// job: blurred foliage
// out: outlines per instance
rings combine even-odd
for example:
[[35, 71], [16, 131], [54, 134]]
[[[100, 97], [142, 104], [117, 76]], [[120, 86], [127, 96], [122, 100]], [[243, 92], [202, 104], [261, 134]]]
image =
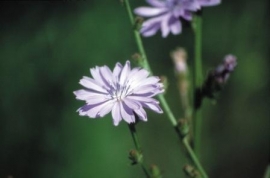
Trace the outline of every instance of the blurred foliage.
[[[75, 111], [84, 103], [76, 100], [72, 92], [80, 88], [78, 81], [84, 75], [89, 75], [89, 68], [98, 65], [108, 65], [112, 68], [117, 61], [122, 63], [137, 51], [130, 25], [124, 8], [116, 1], [93, 1], [23, 2], [0, 2], [0, 60], [1, 99], [0, 140], [0, 177], [29, 178], [48, 178], [125, 177], [136, 178], [143, 177], [143, 173], [139, 166], [131, 166], [128, 157], [128, 151], [134, 148], [126, 123], [114, 128], [110, 116], [94, 120], [79, 116]], [[204, 73], [221, 62], [225, 54], [232, 53], [238, 57], [238, 65], [230, 80], [214, 106], [210, 100], [204, 102], [204, 116], [202, 161], [210, 176], [215, 178], [262, 177], [269, 158], [270, 125], [269, 120], [269, 42], [269, 2], [265, 0], [258, 1], [248, 0], [223, 0], [222, 5], [204, 9], [203, 42]], [[165, 177], [185, 177], [182, 168], [187, 162], [178, 140], [165, 115], [148, 112], [150, 122], [138, 124], [138, 130], [147, 164], [157, 164]], [[191, 28], [187, 26], [181, 35], [162, 38], [158, 35], [144, 39], [146, 50], [155, 75], [166, 75], [169, 80], [169, 90], [166, 95], [175, 115], [180, 118], [182, 114], [174, 75], [173, 64], [169, 56], [170, 51], [178, 46], [185, 47], [189, 54], [189, 63], [192, 64], [193, 50], [193, 36]], [[145, 4], [144, 0], [138, 1], [131, 0], [132, 7], [137, 7]]]

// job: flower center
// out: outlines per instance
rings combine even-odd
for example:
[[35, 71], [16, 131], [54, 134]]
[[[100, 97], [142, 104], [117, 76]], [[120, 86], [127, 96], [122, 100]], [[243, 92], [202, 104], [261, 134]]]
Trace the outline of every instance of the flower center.
[[118, 101], [122, 101], [122, 99], [124, 99], [128, 94], [128, 90], [129, 92], [130, 85], [125, 85], [121, 86], [120, 84], [116, 84], [116, 88], [113, 88], [109, 91], [108, 92], [111, 96], [112, 99], [116, 99]]

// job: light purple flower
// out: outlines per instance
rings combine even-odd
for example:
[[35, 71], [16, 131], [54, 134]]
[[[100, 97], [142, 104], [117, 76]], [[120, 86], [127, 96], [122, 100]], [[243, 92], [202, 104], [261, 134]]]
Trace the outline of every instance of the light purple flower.
[[182, 26], [180, 21], [180, 17], [191, 22], [192, 18], [192, 12], [196, 12], [198, 10], [203, 6], [211, 6], [218, 5], [222, 0], [146, 0], [152, 7], [139, 7], [134, 10], [135, 14], [144, 17], [152, 17], [144, 22], [142, 25], [141, 32], [143, 36], [147, 37], [155, 35], [160, 28], [161, 30], [163, 38], [167, 37], [170, 32], [175, 35], [180, 34], [182, 30]]
[[212, 75], [219, 84], [225, 84], [227, 81], [230, 75], [234, 70], [237, 64], [237, 60], [236, 56], [232, 55], [233, 54], [229, 54], [225, 56], [222, 64], [221, 64], [214, 70]]
[[147, 70], [139, 68], [135, 68], [131, 69], [129, 60], [127, 61], [123, 67], [120, 63], [117, 63], [112, 71], [106, 66], [91, 68], [90, 71], [93, 78], [86, 77], [84, 76], [79, 83], [86, 88], [75, 91], [76, 99], [87, 101], [86, 104], [77, 110], [81, 116], [87, 116], [91, 118], [103, 117], [111, 111], [113, 120], [115, 126], [117, 126], [122, 119], [129, 123], [135, 123], [135, 116], [136, 114], [140, 120], [147, 121], [147, 116], [144, 108], [147, 108], [159, 113], [163, 112], [159, 106], [159, 102], [151, 97], [163, 92], [164, 93], [163, 84], [159, 83], [160, 79], [158, 77], [150, 76]]

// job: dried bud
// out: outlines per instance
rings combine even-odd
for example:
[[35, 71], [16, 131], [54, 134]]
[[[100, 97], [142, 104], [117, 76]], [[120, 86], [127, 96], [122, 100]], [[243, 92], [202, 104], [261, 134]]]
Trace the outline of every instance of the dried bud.
[[134, 165], [142, 162], [143, 159], [143, 155], [139, 152], [136, 150], [131, 150], [129, 153], [129, 159], [133, 162], [130, 164]]
[[173, 60], [177, 73], [186, 73], [187, 71], [187, 63], [186, 65], [187, 55], [186, 50], [183, 48], [178, 47], [178, 48], [170, 53], [171, 57]]
[[161, 178], [162, 177], [161, 172], [157, 165], [152, 164], [150, 167], [150, 170], [151, 178]]
[[[190, 87], [188, 75], [187, 57], [187, 53], [185, 49], [180, 47], [179, 47], [170, 53], [170, 54], [175, 66], [175, 70], [176, 76], [178, 79], [177, 83], [180, 96], [181, 103], [184, 110], [187, 111], [190, 106], [189, 102], [190, 98], [189, 93], [189, 85]], [[186, 114], [185, 117], [187, 117]]]

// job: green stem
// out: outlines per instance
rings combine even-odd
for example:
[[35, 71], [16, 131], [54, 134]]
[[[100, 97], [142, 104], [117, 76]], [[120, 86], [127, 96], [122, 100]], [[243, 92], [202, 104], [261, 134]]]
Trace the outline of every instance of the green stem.
[[[143, 64], [141, 64], [143, 68], [147, 69], [152, 75], [152, 71], [148, 62], [148, 61], [144, 48], [140, 34], [138, 31], [139, 30], [134, 29], [133, 31], [135, 36], [135, 38], [138, 48], [140, 54], [143, 60]], [[173, 126], [177, 126], [177, 122], [173, 114], [170, 109], [166, 100], [164, 97], [164, 95], [158, 95], [159, 101], [160, 99], [161, 104], [168, 116], [170, 121], [171, 122]], [[129, 16], [130, 21], [132, 26], [134, 26], [135, 21], [132, 13], [130, 5], [128, 0], [124, 0], [125, 5]]]
[[[137, 134], [135, 126], [135, 124], [131, 123], [132, 124], [128, 124], [130, 132], [131, 132], [132, 138], [136, 149], [138, 153], [142, 154], [141, 146], [140, 145]], [[144, 163], [142, 159], [140, 162], [139, 160], [139, 163], [141, 166], [147, 178], [150, 178], [151, 177], [149, 172]]]
[[[135, 28], [133, 30], [135, 38], [138, 48], [140, 54], [142, 58], [143, 64], [142, 64], [144, 68], [148, 70], [151, 74], [152, 72], [150, 66], [148, 62], [148, 61], [144, 48], [140, 35], [139, 31]], [[128, 0], [124, 0], [124, 3], [127, 10], [128, 14], [132, 27], [136, 26], [135, 25], [135, 19], [134, 19], [130, 4]]]
[[[196, 156], [189, 144], [187, 139], [184, 139], [182, 140], [182, 136], [180, 131], [179, 130], [177, 121], [170, 108], [164, 96], [165, 95], [158, 95], [159, 100], [161, 104], [171, 123], [177, 133], [179, 137], [182, 141], [189, 154], [194, 163], [203, 176], [205, 178], [207, 178], [207, 176]], [[136, 41], [141, 57], [142, 55], [143, 61], [142, 67], [143, 67], [149, 71], [152, 75], [152, 72], [144, 49], [141, 37], [137, 29], [133, 29]], [[133, 16], [129, 2], [129, 0], [124, 0], [124, 3], [129, 16], [130, 21], [132, 26], [134, 26], [135, 21]]]
[[195, 15], [194, 18], [195, 23], [194, 27], [195, 37], [195, 61], [194, 65], [195, 85], [196, 88], [200, 88], [203, 81], [202, 64], [202, 19], [200, 15]]
[[194, 77], [193, 83], [194, 89], [193, 94], [194, 92], [194, 99], [193, 97], [194, 103], [194, 109], [193, 118], [195, 127], [194, 130], [194, 148], [197, 155], [199, 156], [199, 153], [201, 141], [202, 118], [202, 116], [201, 110], [198, 106], [198, 102], [200, 102], [200, 99], [198, 93], [200, 90], [203, 81], [202, 64], [202, 19], [200, 14], [196, 14], [194, 17], [194, 21], [193, 25], [195, 36], [195, 48], [194, 53], [195, 51], [194, 57], [195, 59], [193, 65], [193, 79]]
[[191, 158], [198, 169], [202, 175], [203, 178], [208, 178], [207, 174], [206, 173], [200, 163], [198, 159], [192, 149], [190, 145], [189, 144], [188, 138], [186, 137], [184, 137], [182, 141], [183, 141], [183, 143], [185, 146]]
[[165, 95], [158, 95], [158, 98], [166, 114], [167, 114], [170, 121], [173, 126], [173, 127], [177, 127], [178, 125], [177, 121], [176, 121], [175, 117], [172, 112], [164, 96]]
[[141, 152], [141, 147], [139, 143], [138, 137], [136, 131], [135, 125], [133, 124], [128, 124], [132, 137], [135, 147], [137, 151]]
[[194, 131], [194, 150], [198, 157], [199, 157], [200, 153], [201, 143], [202, 125], [202, 120], [201, 113], [202, 113], [200, 109], [199, 108], [196, 112], [195, 110], [194, 117], [194, 122], [195, 126]]

